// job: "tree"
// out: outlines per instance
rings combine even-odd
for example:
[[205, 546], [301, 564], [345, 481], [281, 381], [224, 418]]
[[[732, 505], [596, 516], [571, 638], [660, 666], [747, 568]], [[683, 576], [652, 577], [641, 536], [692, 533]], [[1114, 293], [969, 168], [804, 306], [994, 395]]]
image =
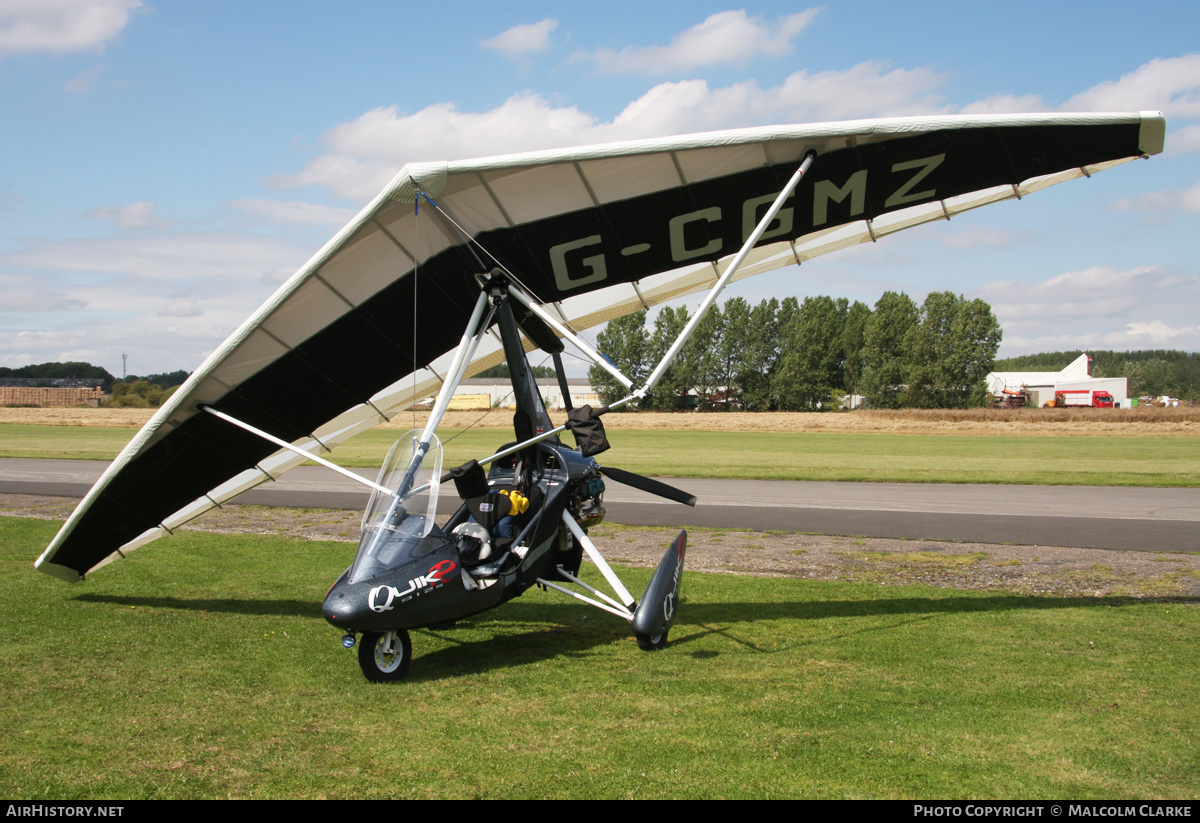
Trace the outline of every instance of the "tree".
[[908, 364], [905, 352], [905, 338], [918, 324], [918, 309], [906, 293], [884, 292], [876, 304], [864, 331], [862, 391], [869, 406], [876, 408], [898, 408], [907, 378]]
[[849, 302], [843, 298], [835, 300], [829, 296], [805, 297], [785, 336], [786, 343], [778, 371], [779, 398], [783, 408], [790, 409], [816, 410], [829, 407], [832, 396], [841, 391], [844, 382], [842, 368], [844, 353], [844, 329]]
[[739, 296], [727, 301], [723, 308], [722, 334], [715, 353], [717, 364], [717, 383], [723, 389], [725, 402], [722, 408], [727, 411], [746, 407], [746, 381], [749, 371], [747, 364], [753, 355], [755, 329], [753, 325], [752, 309], [747, 301]]
[[[659, 382], [647, 397], [645, 402], [648, 407], [671, 411], [684, 407], [690, 389], [696, 384], [694, 363], [691, 356], [696, 344], [694, 340], [682, 349], [678, 358], [663, 374]], [[647, 371], [661, 361], [687, 324], [689, 317], [686, 307], [675, 308], [667, 306], [662, 308], [655, 320], [654, 329], [650, 337], [648, 348], [649, 353]]]
[[684, 394], [694, 391], [699, 400], [698, 409], [705, 410], [712, 408], [710, 400], [723, 387], [721, 361], [719, 349], [726, 331], [726, 322], [720, 307], [714, 304], [698, 323], [691, 337], [681, 352], [681, 358], [687, 361], [686, 373], [691, 381]]
[[907, 332], [904, 338], [904, 356], [906, 367], [900, 405], [919, 408], [945, 407], [944, 388], [945, 380], [943, 359], [947, 354], [959, 298], [951, 292], [930, 292], [920, 309], [917, 324]]
[[843, 337], [844, 357], [843, 361], [844, 389], [848, 394], [860, 394], [863, 371], [863, 355], [866, 328], [871, 316], [871, 309], [865, 304], [856, 300], [847, 311]]
[[117, 381], [114, 385], [110, 405], [120, 407], [144, 408], [159, 407], [174, 393], [178, 386], [164, 388], [153, 384], [143, 379], [137, 380]]
[[144, 376], [128, 375], [125, 379], [126, 382], [134, 382], [139, 380], [143, 380], [153, 385], [163, 388], [172, 388], [180, 385], [190, 376], [189, 372], [182, 370], [178, 370], [170, 373], [157, 373]]
[[990, 400], [985, 378], [994, 368], [996, 354], [1002, 339], [1003, 331], [989, 304], [979, 298], [961, 303], [955, 328], [951, 356], [948, 361], [949, 371], [948, 391], [957, 394], [962, 404], [960, 408], [976, 407], [986, 405]]
[[780, 303], [775, 297], [761, 302], [750, 311], [748, 327], [744, 336], [742, 361], [737, 381], [741, 388], [741, 398], [745, 409], [751, 411], [766, 411], [775, 408], [773, 377], [779, 357], [779, 327]]
[[[610, 320], [597, 336], [597, 350], [611, 362], [622, 373], [633, 381], [635, 386], [644, 382], [648, 368], [648, 335], [645, 325], [647, 312], [643, 310]], [[588, 374], [592, 385], [608, 404], [626, 396], [627, 390], [609, 372], [594, 364]]]
[[926, 408], [967, 408], [984, 404], [987, 399], [985, 376], [992, 370], [1002, 331], [988, 304], [980, 299], [968, 300], [951, 292], [931, 292], [921, 308], [919, 324], [905, 335], [905, 352], [908, 363], [906, 386], [902, 399], [904, 405]]
[[1131, 397], [1174, 395], [1180, 393], [1174, 367], [1164, 359], [1151, 358], [1137, 362], [1129, 362], [1124, 365], [1124, 375], [1128, 380], [1128, 392]]
[[106, 393], [111, 391], [115, 378], [105, 369], [86, 362], [72, 361], [70, 362], [50, 362], [16, 368], [0, 367], [0, 377], [28, 378], [33, 379], [44, 378], [48, 380], [59, 379], [95, 379]]

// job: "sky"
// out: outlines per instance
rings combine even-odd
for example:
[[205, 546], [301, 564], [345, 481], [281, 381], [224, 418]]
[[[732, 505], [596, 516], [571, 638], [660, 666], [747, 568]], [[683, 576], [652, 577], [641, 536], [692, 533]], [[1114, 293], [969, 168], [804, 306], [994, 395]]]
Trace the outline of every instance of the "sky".
[[1166, 152], [1061, 186], [735, 284], [726, 293], [756, 303], [764, 298], [829, 294], [873, 305], [887, 290], [904, 291], [920, 302], [928, 292], [948, 290], [990, 302], [1005, 331], [1000, 356], [1069, 349], [1200, 349], [1200, 3], [946, 2], [731, 5], [723, 2], [486, 3], [104, 0], [0, 0], [0, 366], [81, 360], [134, 375], [193, 369], [408, 162], [453, 159], [746, 126], [945, 113], [1156, 110], [1167, 115]]

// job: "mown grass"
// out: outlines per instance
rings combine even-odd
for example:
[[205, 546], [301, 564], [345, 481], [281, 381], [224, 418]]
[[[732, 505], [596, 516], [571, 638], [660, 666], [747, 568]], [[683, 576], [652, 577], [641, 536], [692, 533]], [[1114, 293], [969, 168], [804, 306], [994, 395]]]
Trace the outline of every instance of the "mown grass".
[[[620, 620], [538, 590], [449, 630], [415, 632], [411, 676], [401, 684], [369, 685], [319, 614], [320, 599], [353, 550], [345, 544], [187, 533], [157, 543], [73, 586], [36, 574], [30, 563], [56, 529], [54, 523], [0, 518], [0, 695], [0, 795], [13, 798], [384, 797], [566, 797], [1196, 798], [1200, 793], [1195, 636], [1200, 612], [1184, 603], [1018, 597], [941, 589], [688, 574], [683, 606], [666, 651], [640, 652]], [[625, 570], [635, 593], [649, 572]]]
[[0, 458], [78, 459], [83, 460], [112, 460], [136, 433], [137, 429], [50, 426], [19, 424], [0, 424]]
[[[623, 430], [611, 433], [613, 449], [602, 456], [602, 462], [644, 474], [683, 477], [850, 481], [1200, 487], [1200, 438], [1155, 436], [1036, 438], [1017, 435], [951, 435], [672, 431]], [[127, 429], [0, 425], [0, 457], [111, 459], [134, 433]], [[508, 439], [503, 431], [492, 430], [442, 431], [446, 445], [445, 466], [457, 465], [469, 459], [486, 457]], [[345, 466], [377, 467], [398, 433], [372, 429], [336, 448], [332, 459]]]

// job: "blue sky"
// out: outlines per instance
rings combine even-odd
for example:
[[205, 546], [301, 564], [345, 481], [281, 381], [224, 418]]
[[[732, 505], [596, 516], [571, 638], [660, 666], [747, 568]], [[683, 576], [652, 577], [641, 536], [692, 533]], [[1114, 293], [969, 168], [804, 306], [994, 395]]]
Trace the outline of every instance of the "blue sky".
[[1192, 3], [889, 3], [795, 4], [659, 3], [163, 2], [156, 0], [0, 0], [0, 366], [83, 359], [120, 373], [122, 352], [135, 374], [193, 368], [409, 161], [444, 159], [744, 126], [885, 116], [992, 111], [1164, 111], [1168, 121], [1166, 153], [1039, 193], [738, 284], [729, 291], [755, 302], [769, 296], [832, 294], [873, 304], [885, 290], [904, 290], [919, 301], [930, 290], [951, 290], [991, 302], [1006, 331], [1001, 355], [1076, 348], [1200, 350], [1200, 21], [1200, 4]]

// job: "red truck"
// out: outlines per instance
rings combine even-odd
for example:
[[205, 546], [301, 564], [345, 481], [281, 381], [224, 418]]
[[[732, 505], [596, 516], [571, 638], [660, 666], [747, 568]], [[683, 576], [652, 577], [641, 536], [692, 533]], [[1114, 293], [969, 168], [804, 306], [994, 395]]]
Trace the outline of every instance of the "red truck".
[[1084, 390], [1064, 390], [1056, 391], [1054, 400], [1046, 403], [1044, 407], [1077, 407], [1112, 408], [1116, 405], [1114, 399], [1109, 392], [1101, 390]]

